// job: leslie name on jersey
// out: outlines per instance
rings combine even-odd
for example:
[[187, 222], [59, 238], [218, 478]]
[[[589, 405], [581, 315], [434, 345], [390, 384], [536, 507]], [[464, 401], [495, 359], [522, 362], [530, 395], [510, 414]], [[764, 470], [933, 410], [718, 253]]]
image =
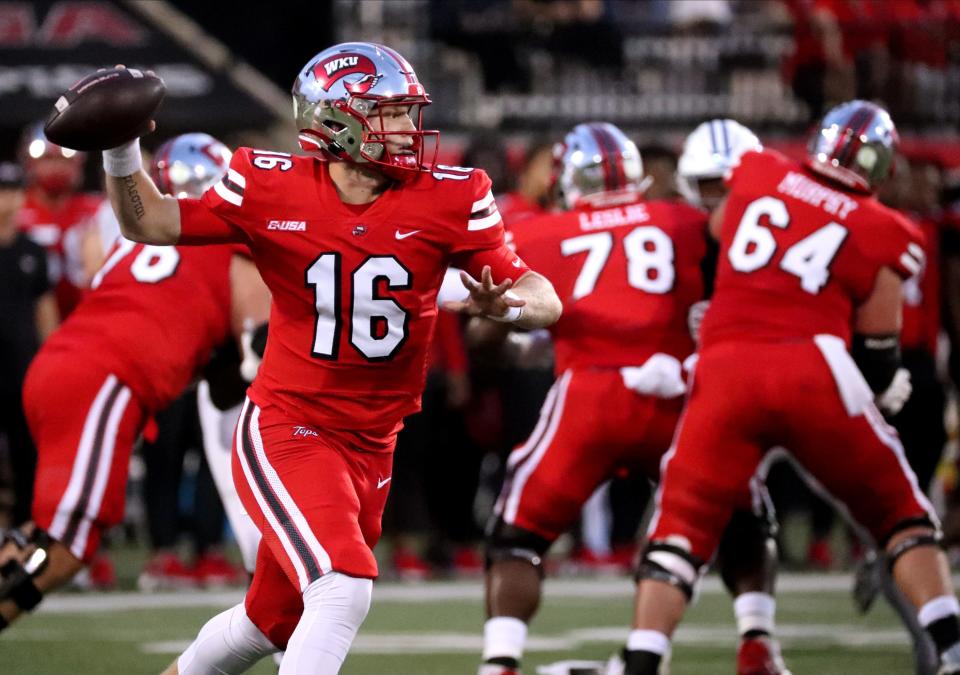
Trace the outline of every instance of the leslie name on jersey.
[[618, 226], [644, 222], [649, 221], [649, 215], [644, 204], [629, 204], [624, 207], [616, 207], [588, 212], [580, 212], [580, 230], [587, 231], [610, 228]]

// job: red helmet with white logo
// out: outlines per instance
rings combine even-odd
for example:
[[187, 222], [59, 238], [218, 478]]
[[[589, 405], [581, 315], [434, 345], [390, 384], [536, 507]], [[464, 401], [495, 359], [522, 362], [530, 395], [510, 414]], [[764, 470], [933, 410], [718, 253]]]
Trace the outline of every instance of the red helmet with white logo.
[[[397, 180], [405, 180], [428, 167], [424, 161], [426, 136], [435, 137], [433, 158], [436, 154], [439, 132], [422, 129], [422, 108], [431, 102], [409, 63], [393, 49], [375, 43], [353, 42], [336, 45], [317, 54], [302, 69], [292, 88], [294, 111], [301, 147], [326, 159], [373, 166], [386, 175]], [[379, 115], [382, 130], [384, 110], [391, 106], [408, 107], [415, 129], [398, 131], [382, 131], [374, 128], [370, 120]], [[414, 139], [412, 146], [399, 152], [390, 152], [390, 141], [401, 136]]]

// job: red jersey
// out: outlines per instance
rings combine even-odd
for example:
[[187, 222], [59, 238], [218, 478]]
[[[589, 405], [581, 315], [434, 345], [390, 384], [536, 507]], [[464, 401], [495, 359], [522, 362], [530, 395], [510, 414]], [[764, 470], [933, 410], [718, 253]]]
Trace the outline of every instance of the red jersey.
[[518, 279], [528, 269], [504, 244], [503, 227], [486, 174], [481, 170], [441, 167], [390, 188], [365, 208], [343, 204], [330, 177], [328, 165], [317, 159], [242, 148], [234, 153], [227, 176], [197, 200], [181, 199], [181, 244], [220, 241], [246, 242], [273, 299], [268, 347], [249, 396], [259, 405], [274, 404], [294, 416], [321, 427], [366, 432], [367, 440], [380, 445], [397, 430], [403, 417], [418, 410], [425, 376], [426, 354], [437, 312], [436, 298], [446, 267], [454, 265], [478, 277], [483, 265], [491, 265], [495, 280]]
[[560, 373], [570, 368], [638, 366], [659, 351], [682, 360], [695, 350], [686, 319], [690, 305], [703, 298], [704, 286], [701, 264], [707, 252], [706, 217], [702, 212], [684, 204], [665, 201], [649, 201], [597, 209], [585, 208], [528, 219], [513, 231], [516, 250], [531, 265], [551, 280], [565, 307], [560, 321], [551, 328], [555, 345], [556, 371]]
[[905, 349], [921, 349], [932, 355], [936, 355], [940, 324], [940, 309], [941, 303], [939, 259], [939, 228], [936, 222], [929, 219], [914, 220], [924, 236], [926, 244], [924, 248], [925, 256], [925, 263], [920, 271], [905, 282], [903, 286], [903, 324], [901, 334], [901, 346]]
[[923, 263], [922, 234], [902, 215], [880, 204], [874, 197], [844, 189], [772, 150], [746, 153], [728, 181], [730, 187], [722, 224], [720, 252], [714, 297], [702, 325], [701, 339], [704, 347], [725, 340], [785, 341], [829, 334], [850, 341], [854, 309], [871, 295], [879, 270], [886, 266], [905, 279], [919, 271]]
[[229, 337], [231, 299], [229, 269], [236, 248], [225, 246], [202, 248], [141, 245], [120, 238], [91, 284], [93, 288], [83, 302], [43, 345], [41, 353], [67, 350], [104, 365], [132, 390], [147, 410], [156, 411], [166, 407], [181, 393], [206, 363], [215, 347]]
[[100, 196], [91, 194], [77, 194], [69, 197], [59, 209], [51, 210], [37, 198], [34, 190], [28, 190], [24, 204], [16, 216], [18, 226], [33, 240], [47, 250], [50, 279], [55, 288], [55, 293], [61, 318], [70, 313], [79, 302], [87, 283], [84, 273], [81, 252], [82, 241], [85, 229], [103, 201]]

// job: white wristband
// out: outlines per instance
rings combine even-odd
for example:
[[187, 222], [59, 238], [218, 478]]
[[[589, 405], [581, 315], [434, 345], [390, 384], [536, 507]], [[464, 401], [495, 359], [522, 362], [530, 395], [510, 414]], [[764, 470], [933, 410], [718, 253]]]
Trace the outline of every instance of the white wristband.
[[142, 159], [139, 138], [135, 138], [128, 143], [102, 152], [104, 170], [107, 175], [115, 177], [126, 177], [134, 174], [142, 168]]
[[[487, 315], [487, 318], [498, 322], [502, 322], [506, 323], [511, 322], [515, 322], [521, 318], [523, 314], [523, 307], [510, 306], [504, 314], [499, 316]], [[504, 297], [512, 299], [518, 299], [520, 297], [510, 291], [505, 291]]]

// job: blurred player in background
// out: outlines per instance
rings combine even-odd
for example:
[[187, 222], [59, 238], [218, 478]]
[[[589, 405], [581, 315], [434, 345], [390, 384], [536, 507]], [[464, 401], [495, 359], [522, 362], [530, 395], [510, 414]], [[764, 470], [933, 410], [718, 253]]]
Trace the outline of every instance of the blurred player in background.
[[[711, 220], [711, 230], [721, 243], [716, 291], [701, 330], [701, 349], [688, 405], [668, 459], [640, 575], [634, 623], [625, 657], [627, 674], [655, 674], [704, 567], [716, 551], [719, 533], [747, 494], [751, 478], [768, 447], [783, 446], [848, 508], [886, 551], [893, 577], [915, 609], [942, 656], [942, 673], [960, 673], [960, 606], [955, 598], [935, 516], [906, 462], [897, 433], [885, 423], [876, 405], [885, 406], [902, 383], [898, 343], [902, 282], [921, 269], [923, 252], [918, 231], [900, 215], [880, 205], [871, 194], [888, 175], [898, 135], [886, 111], [868, 102], [854, 101], [830, 110], [811, 138], [807, 163], [799, 165], [771, 151], [746, 153], [729, 179], [730, 192]], [[818, 400], [816, 408], [799, 403]]]
[[268, 653], [285, 648], [280, 673], [337, 673], [368, 610], [377, 566], [372, 550], [380, 535], [382, 514], [391, 479], [392, 452], [403, 418], [419, 409], [428, 340], [435, 324], [437, 290], [449, 265], [461, 267], [469, 299], [447, 304], [449, 309], [535, 328], [556, 322], [562, 307], [549, 281], [529, 269], [504, 243], [502, 223], [484, 171], [426, 164], [426, 142], [438, 133], [422, 129], [422, 108], [431, 102], [409, 63], [391, 48], [370, 43], [344, 43], [318, 53], [301, 71], [293, 87], [295, 116], [305, 157], [244, 148], [235, 152], [227, 176], [199, 200], [164, 198], [142, 170], [138, 140], [103, 153], [108, 190], [125, 236], [156, 244], [202, 244], [242, 242], [248, 245], [272, 295], [269, 345], [242, 412], [232, 467], [241, 499], [263, 534], [252, 584], [244, 602], [211, 619], [168, 673], [241, 672]]
[[242, 246], [188, 248], [143, 245], [118, 237], [111, 253], [93, 280], [90, 295], [44, 345], [30, 367], [24, 387], [24, 408], [39, 453], [32, 525], [7, 532], [0, 554], [0, 563], [12, 561], [0, 583], [0, 628], [38, 604], [45, 593], [69, 581], [93, 556], [104, 531], [120, 522], [123, 513], [127, 472], [132, 447], [155, 413], [167, 407], [202, 369], [214, 348], [232, 335], [240, 336], [245, 322], [266, 320], [270, 297]]
[[42, 121], [26, 128], [21, 138], [18, 155], [26, 174], [27, 187], [25, 203], [17, 216], [18, 226], [33, 240], [48, 251], [48, 270], [55, 292], [58, 308], [62, 318], [66, 318], [79, 302], [90, 280], [85, 273], [82, 255], [82, 244], [87, 227], [103, 200], [101, 196], [78, 192], [82, 183], [86, 154], [55, 145], [45, 138]]
[[11, 524], [17, 526], [29, 520], [33, 493], [36, 452], [23, 411], [21, 390], [28, 367], [39, 346], [58, 324], [58, 311], [48, 276], [46, 251], [17, 229], [16, 218], [24, 200], [23, 172], [17, 164], [2, 162], [0, 166], [0, 302], [0, 396], [0, 433], [6, 437], [14, 492]]

